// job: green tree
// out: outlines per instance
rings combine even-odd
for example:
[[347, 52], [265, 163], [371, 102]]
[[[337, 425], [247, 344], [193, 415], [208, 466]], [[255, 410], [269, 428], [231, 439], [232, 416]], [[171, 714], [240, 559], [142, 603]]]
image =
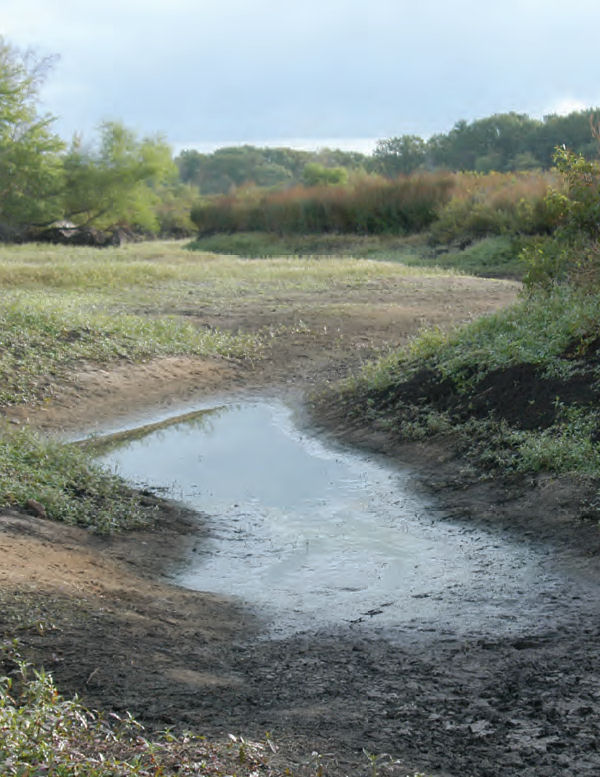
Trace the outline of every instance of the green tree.
[[426, 159], [426, 142], [417, 135], [401, 135], [403, 136], [378, 141], [373, 154], [378, 171], [387, 177], [394, 178], [401, 174], [410, 174], [423, 165]]
[[64, 207], [65, 215], [76, 223], [106, 229], [122, 226], [129, 226], [157, 233], [159, 222], [156, 211], [160, 200], [158, 189], [164, 183], [177, 177], [177, 169], [172, 159], [171, 149], [161, 137], [138, 139], [136, 134], [118, 122], [104, 122], [100, 129], [100, 141], [97, 148], [84, 146], [80, 138], [76, 137], [64, 159], [64, 174], [65, 178]]
[[340, 185], [346, 184], [348, 180], [348, 175], [347, 170], [343, 167], [336, 167], [330, 168], [315, 162], [311, 162], [305, 165], [302, 176], [303, 182], [305, 186]]
[[7, 237], [14, 236], [25, 227], [34, 224], [47, 224], [60, 215], [61, 161], [59, 153], [65, 145], [51, 130], [52, 117], [40, 114], [38, 110], [38, 97], [39, 89], [52, 63], [51, 59], [38, 58], [30, 52], [23, 52], [12, 46], [0, 36], [0, 233]]

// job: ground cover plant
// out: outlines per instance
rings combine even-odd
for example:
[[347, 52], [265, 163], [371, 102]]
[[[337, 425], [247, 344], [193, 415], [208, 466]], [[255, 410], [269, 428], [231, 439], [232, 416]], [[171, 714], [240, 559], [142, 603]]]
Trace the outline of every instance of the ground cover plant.
[[397, 262], [412, 267], [437, 268], [486, 277], [501, 277], [521, 279], [529, 269], [522, 255], [522, 242], [509, 235], [491, 236], [476, 240], [463, 247], [459, 245], [432, 245], [425, 236], [409, 236], [372, 235], [366, 236], [330, 234], [318, 235], [281, 236], [259, 232], [243, 232], [231, 234], [219, 234], [196, 238], [189, 246], [195, 250], [257, 258], [284, 257], [350, 257], [360, 259], [365, 258], [390, 262]]
[[0, 507], [19, 506], [41, 517], [45, 517], [91, 528], [100, 533], [136, 528], [151, 524], [154, 516], [151, 508], [145, 507], [138, 494], [126, 487], [120, 479], [94, 463], [91, 457], [77, 448], [46, 439], [26, 427], [18, 428], [3, 424], [0, 428]]
[[257, 743], [234, 737], [227, 743], [209, 743], [203, 737], [187, 734], [176, 736], [167, 732], [152, 736], [130, 716], [119, 716], [114, 713], [104, 716], [86, 709], [77, 699], [69, 700], [60, 696], [50, 674], [33, 669], [15, 655], [14, 650], [7, 649], [3, 663], [10, 673], [0, 677], [0, 767], [5, 777], [21, 777], [46, 774], [67, 777], [153, 777], [173, 775], [221, 775], [235, 773], [240, 775], [277, 774], [269, 765], [267, 754], [273, 755], [266, 743]]

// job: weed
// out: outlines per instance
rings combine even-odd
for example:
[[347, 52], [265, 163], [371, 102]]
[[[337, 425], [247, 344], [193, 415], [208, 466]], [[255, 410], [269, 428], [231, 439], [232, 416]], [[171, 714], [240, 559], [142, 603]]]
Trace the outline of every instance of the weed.
[[223, 777], [234, 773], [241, 776], [274, 775], [266, 757], [266, 747], [260, 743], [243, 740], [243, 759], [240, 754], [238, 737], [227, 743], [209, 743], [202, 737], [187, 733], [176, 736], [169, 730], [150, 737], [141, 724], [129, 715], [120, 716], [114, 713], [105, 716], [84, 707], [78, 699], [66, 700], [59, 694], [51, 676], [44, 672], [34, 670], [17, 656], [12, 645], [5, 649], [4, 664], [10, 666], [10, 673], [0, 678], [0, 771], [4, 777], [19, 777], [49, 775], [64, 777], [174, 777], [180, 775], [211, 777]]
[[31, 503], [39, 505], [37, 512], [57, 520], [89, 527], [103, 533], [146, 525], [152, 520], [152, 513], [141, 508], [135, 494], [127, 489], [121, 480], [95, 464], [87, 453], [80, 449], [43, 438], [27, 427], [13, 428], [0, 426], [0, 507], [19, 507], [26, 510]]

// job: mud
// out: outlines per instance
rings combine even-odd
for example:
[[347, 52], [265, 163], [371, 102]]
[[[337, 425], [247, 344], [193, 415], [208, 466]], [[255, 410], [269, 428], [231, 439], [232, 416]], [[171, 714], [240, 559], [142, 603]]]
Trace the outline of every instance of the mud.
[[[523, 362], [491, 370], [467, 388], [460, 388], [449, 378], [429, 367], [420, 369], [408, 380], [372, 394], [370, 398], [390, 415], [406, 412], [407, 405], [432, 408], [446, 413], [455, 420], [465, 420], [469, 417], [482, 418], [492, 417], [505, 421], [514, 428], [527, 430], [549, 428], [559, 417], [561, 403], [582, 406], [597, 404], [600, 398], [598, 355], [599, 340], [589, 342], [582, 336], [569, 345], [562, 356], [562, 360], [569, 363], [569, 376], [563, 378], [545, 375], [542, 369], [534, 364]], [[472, 378], [475, 368], [466, 378]]]
[[[394, 758], [388, 772], [403, 776], [418, 770], [439, 777], [547, 777], [600, 774], [599, 577], [600, 538], [593, 514], [594, 495], [584, 484], [548, 478], [474, 481], [449, 449], [433, 445], [402, 446], [368, 428], [334, 428], [334, 416], [320, 419], [328, 434], [414, 469], [413, 487], [438, 504], [434, 521], [460, 523], [466, 535], [484, 528], [543, 557], [549, 579], [540, 581], [535, 605], [515, 595], [514, 612], [532, 616], [514, 630], [509, 619], [495, 626], [461, 629], [449, 622], [442, 628], [418, 622], [391, 633], [377, 626], [377, 613], [365, 613], [343, 628], [311, 629], [279, 639], [268, 639], [260, 615], [225, 597], [183, 590], [168, 581], [179, 559], [202, 539], [202, 522], [180, 506], [147, 496], [160, 512], [158, 530], [105, 539], [35, 517], [8, 513], [0, 521], [0, 633], [19, 638], [24, 656], [52, 671], [62, 692], [80, 694], [91, 707], [130, 711], [152, 727], [194, 728], [212, 737], [236, 733], [261, 738], [267, 730], [280, 746], [284, 765], [299, 774], [315, 750], [326, 774], [365, 774], [370, 768], [362, 749]], [[308, 386], [346, 372], [364, 353], [302, 337], [253, 374], [234, 367], [196, 365], [198, 385], [191, 379], [174, 392], [178, 379], [160, 381], [160, 364], [147, 365], [137, 384], [125, 364], [110, 391], [111, 374], [96, 375], [83, 391], [84, 373], [51, 408], [37, 414], [47, 428], [73, 428], [87, 417], [106, 423], [113, 412], [140, 397], [140, 386], [151, 394], [147, 402], [164, 408], [210, 392], [261, 386], [296, 402]], [[170, 362], [171, 375], [185, 375], [186, 364]], [[392, 330], [382, 325], [373, 342]], [[357, 323], [353, 343], [362, 336]]]

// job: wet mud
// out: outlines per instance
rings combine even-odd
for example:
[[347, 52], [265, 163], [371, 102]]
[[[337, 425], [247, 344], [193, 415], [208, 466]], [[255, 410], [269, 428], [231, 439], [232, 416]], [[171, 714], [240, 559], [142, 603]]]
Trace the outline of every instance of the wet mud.
[[[355, 617], [338, 622], [320, 616], [274, 635], [264, 609], [227, 598], [213, 601], [212, 620], [215, 625], [227, 614], [230, 628], [225, 635], [205, 631], [206, 613], [197, 610], [202, 598], [167, 584], [167, 607], [146, 593], [128, 592], [126, 609], [107, 600], [82, 602], [78, 620], [85, 630], [74, 628], [72, 613], [55, 627], [53, 671], [63, 687], [80, 693], [93, 706], [130, 711], [152, 727], [193, 728], [214, 737], [237, 732], [260, 739], [268, 731], [286, 754], [286, 762], [301, 772], [316, 751], [326, 774], [364, 774], [369, 767], [364, 752], [391, 755], [385, 772], [403, 776], [417, 770], [437, 777], [595, 775], [599, 774], [600, 676], [597, 671], [600, 641], [599, 537], [597, 527], [576, 514], [586, 497], [573, 483], [544, 479], [528, 483], [471, 482], [456, 477], [456, 463], [445, 451], [411, 445], [388, 453], [414, 463], [413, 492], [427, 498], [430, 524], [461, 538], [476, 566], [469, 571], [469, 588], [457, 592], [441, 583], [432, 566], [429, 588], [409, 591], [413, 616], [391, 618], [387, 605], [356, 609]], [[162, 557], [159, 537], [146, 536], [146, 551], [131, 559], [125, 539], [118, 553], [135, 567], [151, 558], [169, 579], [179, 572], [176, 559]], [[210, 538], [210, 520], [199, 539], [197, 519], [191, 512], [183, 523], [183, 555]], [[383, 442], [367, 430], [355, 430], [350, 441], [374, 452]], [[28, 637], [30, 650], [45, 640], [36, 635]], [[512, 544], [514, 554], [507, 569], [501, 567]], [[520, 576], [534, 558], [534, 566], [523, 580]], [[433, 605], [434, 617], [423, 615]]]

